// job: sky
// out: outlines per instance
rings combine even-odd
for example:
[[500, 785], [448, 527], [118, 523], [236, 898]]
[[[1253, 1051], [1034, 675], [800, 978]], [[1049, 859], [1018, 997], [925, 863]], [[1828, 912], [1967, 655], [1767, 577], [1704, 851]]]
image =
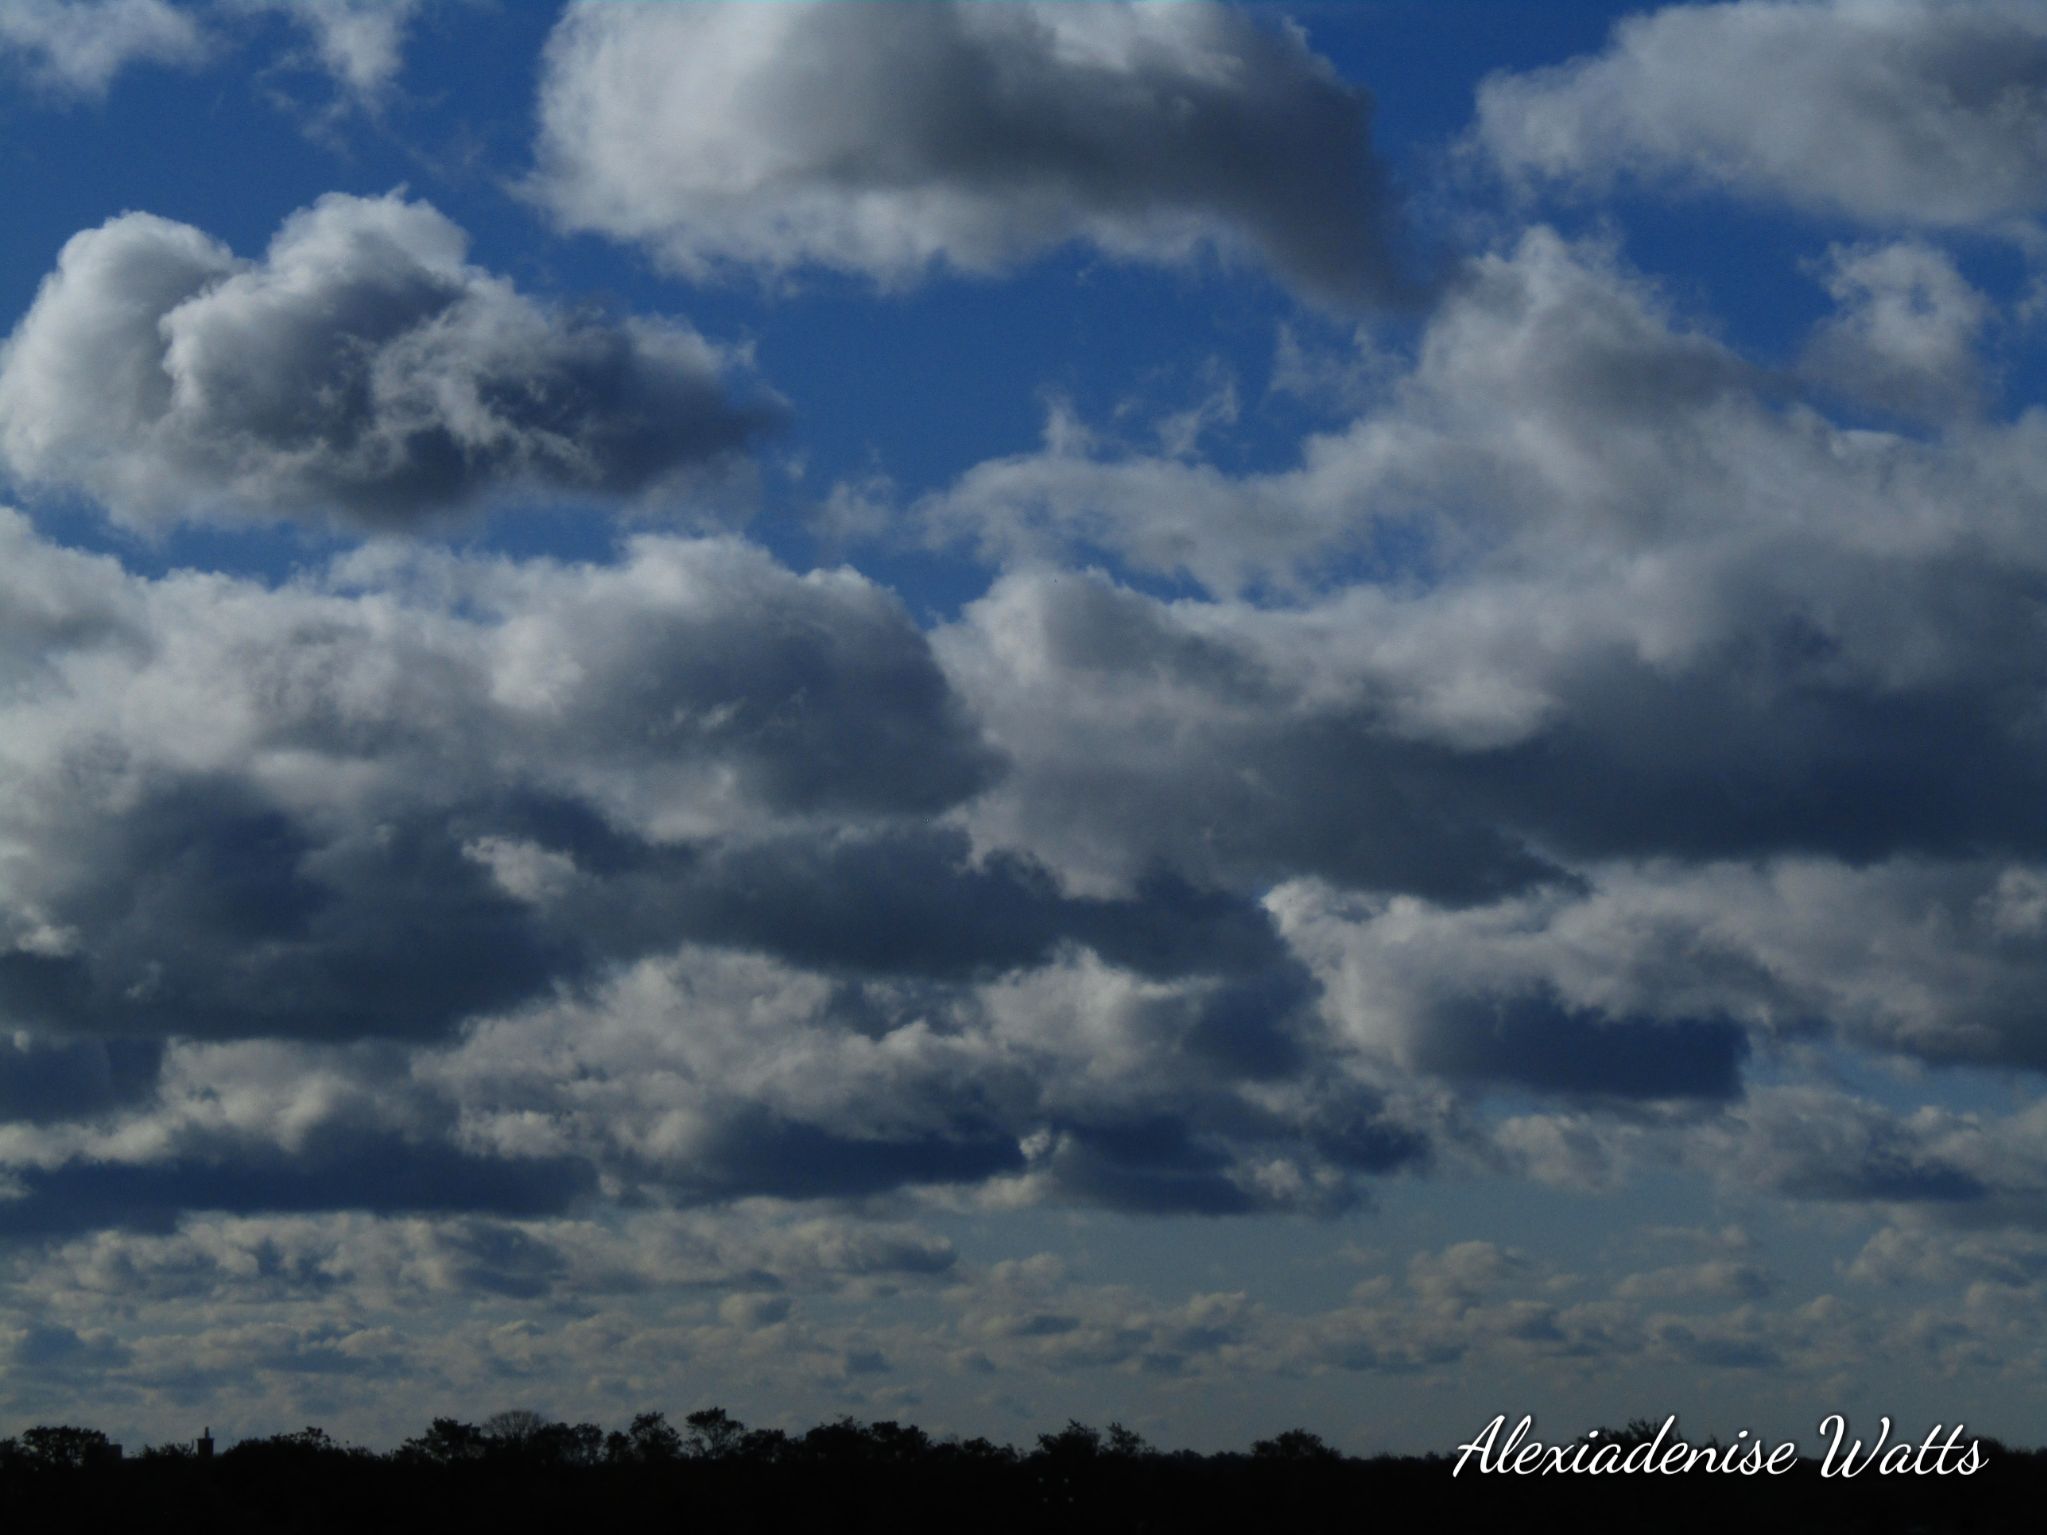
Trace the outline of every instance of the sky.
[[0, 1430], [79, 1421], [133, 1444], [323, 1428], [372, 1447], [512, 1406], [615, 1426], [650, 1408], [795, 1428], [847, 1414], [1020, 1443], [1075, 1418], [1209, 1451], [1303, 1425], [1351, 1452], [1450, 1450], [1502, 1411], [1554, 1439], [1634, 1417], [1812, 1443], [1827, 1413], [2047, 1441], [2047, 1021], [2047, 14], [2029, 0], [1735, 0], [1714, 4], [1132, 0], [0, 0]]

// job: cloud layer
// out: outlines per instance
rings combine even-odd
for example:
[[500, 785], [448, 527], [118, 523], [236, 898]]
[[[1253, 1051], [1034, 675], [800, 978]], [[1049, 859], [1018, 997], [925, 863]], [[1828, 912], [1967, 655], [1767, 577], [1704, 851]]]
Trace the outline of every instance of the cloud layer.
[[[148, 581], [8, 523], [4, 1005], [20, 1036], [7, 1071], [73, 1105], [16, 1146], [23, 1231], [67, 1207], [120, 1223], [184, 1202], [245, 1213], [316, 1209], [401, 1146], [429, 1170], [402, 1209], [496, 1208], [473, 1158], [510, 1158], [547, 1212], [623, 1187], [684, 1205], [958, 1186], [977, 1198], [1209, 1213], [1343, 1209], [1390, 1171], [1495, 1156], [1569, 1173], [1575, 1124], [1614, 1157], [1642, 1111], [1743, 1139], [1753, 1062], [1816, 1036], [1928, 1062], [2036, 1069], [2043, 785], [2029, 727], [2031, 588], [2044, 548], [2024, 508], [2041, 467], [2037, 422], [1957, 424], [1950, 440], [1843, 431], [1678, 318], [1609, 252], [1540, 231], [1478, 264], [1428, 324], [1407, 379], [1291, 471], [1207, 480], [1216, 501], [1287, 511], [1236, 548], [1213, 526], [1214, 590], [1167, 601], [1109, 574], [1045, 565], [1075, 524], [1137, 565], [1206, 508], [1174, 495], [1181, 461], [1049, 454], [979, 471], [920, 511], [934, 528], [1027, 527], [1016, 568], [931, 634], [882, 588], [846, 569], [799, 576], [736, 539], [640, 538], [599, 566], [369, 548], [284, 586], [185, 573]], [[153, 1096], [202, 1040], [331, 1052], [347, 1091], [223, 1134]], [[1980, 1201], [1997, 1183], [1883, 1176], [1881, 1140], [1844, 1134], [1790, 1193]], [[1366, 503], [1406, 529], [1407, 564], [1387, 579], [1249, 596], [1240, 571], [1295, 582], [1377, 534], [1342, 511]], [[1496, 1135], [1472, 1115], [1502, 1091], [1546, 1106]], [[1035, 477], [1051, 485], [1019, 520], [1002, 498]]]
[[1180, 262], [1204, 247], [1260, 259], [1315, 296], [1344, 303], [1392, 296], [1401, 288], [1386, 241], [1391, 202], [1367, 138], [1368, 98], [1310, 51], [1297, 31], [1270, 30], [1219, 4], [1116, 4], [572, 7], [548, 48], [535, 191], [564, 225], [642, 243], [670, 268], [696, 278], [732, 267], [838, 269], [901, 285], [940, 263], [975, 272], [997, 271], [1058, 245], [1081, 240], [1119, 259]]
[[772, 401], [733, 393], [736, 360], [678, 321], [583, 317], [536, 302], [466, 260], [466, 236], [425, 203], [332, 194], [286, 220], [260, 262], [244, 261], [195, 228], [145, 214], [126, 214], [73, 238], [0, 355], [0, 458], [17, 481], [82, 490], [135, 524], [208, 516], [334, 518], [363, 528], [402, 529], [482, 501], [539, 492], [612, 499], [646, 493], [670, 478], [734, 452], [778, 415]]
[[[747, 362], [678, 321], [564, 309], [472, 263], [462, 230], [421, 201], [331, 195], [292, 215], [259, 258], [138, 212], [73, 237], [0, 355], [0, 455], [28, 511], [0, 518], [0, 1411], [43, 1416], [96, 1392], [180, 1433], [191, 1406], [389, 1434], [396, 1380], [484, 1410], [510, 1396], [609, 1420], [653, 1404], [910, 1414], [968, 1427], [1151, 1410], [1349, 1423], [1378, 1380], [1400, 1415], [1353, 1440], [1469, 1430], [1456, 1377], [1611, 1422], [1616, 1394], [1744, 1415], [1761, 1399], [1876, 1400], [1906, 1376], [2019, 1397], [2043, 1378], [2047, 885], [2041, 594], [2047, 587], [2047, 413], [2027, 405], [2023, 249], [1953, 238], [2035, 215], [2039, 25], [2019, 6], [1741, 2], [1645, 14], [1596, 57], [1491, 80], [1475, 131], [1514, 179], [1718, 190], [1877, 227], [1804, 233], [1779, 276], [1797, 331], [1742, 344], [1606, 239], [1521, 226], [1474, 250], [1414, 313], [1343, 337], [1327, 313], [1289, 312], [1265, 392], [1240, 328], [1198, 375], [1207, 400], [1163, 419], [1058, 404], [1045, 437], [889, 499], [885, 474], [814, 492], [863, 566], [806, 568], [794, 518], [742, 538], [646, 534], [552, 558], [485, 518], [477, 546], [432, 541], [464, 509], [518, 503], [677, 510], [783, 415]], [[1403, 298], [1365, 98], [1288, 27], [1211, 4], [574, 6], [542, 59], [537, 195], [558, 222], [638, 244], [673, 276], [770, 278], [717, 300], [777, 347], [856, 292], [790, 302], [779, 276], [846, 271], [901, 290], [941, 268], [992, 274], [1066, 245], [1142, 263], [1254, 260], [1320, 306]], [[349, 545], [235, 541], [240, 574], [125, 564], [78, 500], [152, 533], [198, 518], [413, 535]], [[81, 7], [19, 6], [0, 45], [90, 94], [161, 7], [101, 6], [105, 50], [57, 62]], [[295, 9], [379, 120], [414, 6]], [[904, 296], [881, 311], [911, 341], [939, 315]], [[1184, 341], [1178, 314], [1132, 320], [1147, 347]], [[873, 419], [905, 412], [874, 369]]]

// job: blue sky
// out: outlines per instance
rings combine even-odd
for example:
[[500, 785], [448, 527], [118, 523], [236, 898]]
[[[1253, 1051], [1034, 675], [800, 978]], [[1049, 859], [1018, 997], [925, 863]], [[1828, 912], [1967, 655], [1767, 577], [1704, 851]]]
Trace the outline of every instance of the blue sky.
[[1671, 1411], [1696, 1431], [1810, 1437], [1829, 1411], [2041, 1439], [2047, 841], [2041, 760], [2047, 25], [2025, 4], [1785, 0], [1675, 5], [1051, 3], [0, 0], [0, 544], [0, 1426], [89, 1421], [133, 1442], [320, 1424], [366, 1444], [512, 1405], [605, 1422], [719, 1404], [755, 1424], [855, 1415], [1017, 1440], [1077, 1417], [1213, 1449], [1303, 1423], [1351, 1450], [1449, 1448], [1501, 1410], [1559, 1432]]

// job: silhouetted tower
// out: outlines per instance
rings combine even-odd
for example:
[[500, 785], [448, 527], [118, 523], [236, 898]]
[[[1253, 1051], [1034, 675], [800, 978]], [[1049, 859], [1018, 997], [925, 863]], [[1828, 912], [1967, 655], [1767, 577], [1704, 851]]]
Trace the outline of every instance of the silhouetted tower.
[[202, 1461], [209, 1461], [213, 1458], [214, 1450], [214, 1442], [208, 1424], [196, 1443], [198, 1458]]

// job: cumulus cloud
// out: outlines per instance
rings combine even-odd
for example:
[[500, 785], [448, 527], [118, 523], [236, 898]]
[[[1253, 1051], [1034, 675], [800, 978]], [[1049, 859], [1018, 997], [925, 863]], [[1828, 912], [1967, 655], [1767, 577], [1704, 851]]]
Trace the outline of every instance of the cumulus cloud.
[[[1417, 576], [1283, 602], [1225, 590], [1172, 600], [1026, 560], [929, 636], [878, 586], [845, 570], [798, 576], [736, 540], [644, 538], [595, 567], [372, 547], [288, 586], [185, 575], [145, 581], [9, 524], [3, 997], [29, 1073], [81, 1074], [70, 1124], [146, 1108], [153, 1057], [102, 1086], [81, 1040], [384, 1039], [433, 1056], [445, 1124], [381, 1129], [359, 1152], [444, 1144], [455, 1191], [473, 1154], [570, 1162], [678, 1203], [863, 1197], [910, 1185], [1163, 1212], [1344, 1209], [1377, 1177], [1476, 1144], [1454, 1106], [1506, 1090], [1579, 1116], [1649, 1113], [1682, 1125], [1733, 1112], [1753, 1053], [1824, 1027], [1865, 1047], [1938, 1061], [2033, 1066], [2042, 787], [2023, 723], [2032, 528], [2004, 504], [2038, 474], [2034, 423], [1981, 424], [1952, 442], [1842, 431], [1668, 312], [1608, 254], [1540, 235], [1477, 266], [1422, 338], [1412, 378], [1264, 494], [1374, 476], [1417, 539]], [[127, 1173], [23, 1206], [148, 1210], [159, 1186]], [[1569, 1172], [1602, 1155], [1531, 1118], [1498, 1145]], [[549, 1084], [631, 1015], [633, 1050], [569, 1074], [604, 1112], [565, 1113]], [[293, 1182], [223, 1192], [228, 1208], [288, 1208], [338, 1186], [294, 1165]], [[213, 1151], [171, 1140], [162, 1154], [196, 1190]], [[695, 1020], [670, 1066], [662, 1019]], [[22, 1184], [65, 1177], [75, 1146]], [[607, 1078], [653, 1096], [602, 1098]]]
[[797, 872], [815, 851], [724, 852], [718, 838], [760, 836], [822, 816], [845, 827], [931, 813], [969, 794], [993, 766], [919, 636], [895, 600], [849, 572], [797, 577], [738, 542], [648, 539], [615, 567], [522, 566], [421, 557], [440, 594], [275, 588], [189, 576], [138, 583], [111, 563], [47, 545], [10, 515], [6, 606], [23, 637], [6, 713], [7, 851], [0, 989], [10, 1015], [36, 1027], [197, 1034], [421, 1035], [571, 976], [601, 955], [700, 929], [771, 944], [809, 892]]
[[[1043, 451], [984, 462], [916, 508], [935, 536], [971, 538], [989, 558], [1015, 562], [1105, 549], [1137, 572], [1191, 579], [1219, 596], [1261, 590], [1283, 600], [1334, 590], [1362, 602], [1371, 583], [1328, 579], [1337, 562], [1383, 577], [1437, 579], [1522, 535], [1532, 555], [1545, 523], [1637, 547], [1642, 539], [1705, 531], [1705, 511], [1738, 499], [1754, 453], [1786, 459], [1810, 452], [1798, 434], [1784, 431], [1750, 364], [1679, 313], [1652, 284], [1628, 272], [1612, 250], [1537, 227], [1507, 247], [1474, 258], [1430, 317], [1411, 366], [1343, 429], [1308, 437], [1293, 467], [1244, 477], [1155, 455], [1096, 452], [1083, 430], [1049, 431]], [[1810, 472], [1838, 478], [1838, 466], [1813, 454]]]
[[[1852, 428], [1682, 315], [1608, 249], [1538, 231], [1475, 261], [1420, 335], [1413, 365], [1348, 427], [1310, 439], [1296, 467], [1251, 475], [1061, 440], [973, 470], [916, 509], [935, 531], [972, 537], [1006, 571], [934, 639], [948, 673], [1011, 766], [960, 813], [982, 849], [1029, 849], [1074, 888], [1109, 896], [1162, 867], [1196, 883], [1261, 891], [1351, 1042], [1406, 1073], [1589, 1102], [1656, 1101], [1691, 1114], [1739, 1100], [1752, 1048], [1817, 1029], [1923, 1060], [2037, 1068], [2043, 1041], [2029, 1008], [2044, 832], [2032, 712], [2036, 581], [2047, 547], [2031, 514], [2045, 459], [2039, 414], [1952, 417], [1933, 435]], [[1979, 377], [1974, 292], [1927, 247], [1843, 249], [1832, 272], [1844, 302], [1813, 357], [1858, 352], [1857, 382], [1903, 408], [1952, 411]], [[1608, 1151], [1575, 1150], [1531, 1121], [1521, 1149], [1569, 1179], [1599, 1181]], [[1206, 588], [1166, 600], [1146, 590], [1153, 574]]]
[[[940, 530], [968, 530], [1012, 569], [938, 639], [949, 668], [1018, 769], [973, 810], [989, 841], [1034, 846], [1076, 877], [1124, 877], [1150, 859], [1276, 881], [1287, 871], [1466, 899], [1524, 884], [1576, 859], [1821, 852], [1850, 858], [2002, 848], [2023, 859], [2039, 850], [2037, 760], [2017, 697], [2029, 668], [2033, 577], [2047, 551], [2023, 508], [2046, 463], [2036, 412], [1933, 440], [1840, 427], [1669, 309], [1607, 254], [1540, 231], [1480, 261], [1426, 328], [1412, 372], [1350, 428], [1311, 440], [1297, 468], [1239, 478], [1145, 457], [1106, 461], [1055, 451], [972, 471], [920, 510]], [[1162, 602], [1109, 573], [1075, 576], [1056, 567], [1082, 550], [1111, 550], [1132, 574], [1193, 575], [1211, 595]], [[1369, 563], [1374, 581], [1325, 581], [1337, 561]]]
[[1618, 22], [1606, 50], [1556, 67], [1489, 78], [1479, 89], [1476, 139], [1508, 173], [1599, 186], [1622, 174], [1669, 178], [1882, 226], [1991, 227], [2039, 215], [2047, 202], [2047, 17], [2023, 0], [1736, 0], [1732, 3], [1673, 6]]
[[[691, 948], [638, 965], [586, 1000], [492, 1018], [416, 1068], [417, 1078], [463, 1108], [469, 1135], [504, 1151], [571, 1150], [660, 1197], [692, 1205], [750, 1196], [813, 1198], [868, 1194], [908, 1184], [994, 1185], [1004, 1200], [1044, 1197], [1160, 1212], [1339, 1207], [1358, 1198], [1357, 1178], [1415, 1164], [1427, 1155], [1430, 1126], [1420, 1105], [1394, 1103], [1359, 1079], [1310, 1083], [1308, 1064], [1323, 1057], [1319, 1032], [1296, 998], [1239, 1018], [1217, 1017], [1233, 997], [1230, 983], [1199, 974], [1154, 981], [1077, 954], [960, 988], [902, 979], [848, 981], [765, 957]], [[1293, 1027], [1296, 1058], [1260, 1072], [1211, 1042], [1218, 1023], [1244, 1031]], [[583, 1087], [561, 1101], [560, 1074], [569, 1062]], [[534, 1124], [528, 1106], [553, 1102], [546, 1121]]]
[[24, 1032], [0, 1063], [0, 1162], [12, 1179], [0, 1231], [44, 1240], [108, 1225], [167, 1231], [186, 1209], [268, 1214], [347, 1208], [538, 1217], [580, 1208], [598, 1186], [676, 1205], [863, 1198], [917, 1185], [1162, 1212], [1345, 1208], [1369, 1179], [1427, 1158], [1437, 1113], [1331, 1061], [1312, 981], [1251, 895], [1159, 872], [1123, 894], [1067, 890], [1027, 852], [976, 853], [949, 816], [1000, 776], [1002, 764], [900, 604], [850, 571], [796, 575], [738, 540], [641, 537], [608, 566], [520, 563], [387, 546], [281, 586], [187, 573], [152, 579], [48, 542], [10, 515], [0, 607], [13, 634], [0, 740], [0, 1020]]
[[535, 191], [564, 224], [645, 244], [668, 267], [697, 278], [732, 267], [840, 269], [903, 284], [939, 262], [968, 271], [994, 271], [1060, 244], [1081, 240], [1119, 259], [1179, 262], [1203, 248], [1255, 256], [1314, 296], [1343, 303], [1394, 297], [1402, 287], [1387, 241], [1391, 202], [1368, 140], [1369, 102], [1289, 29], [1271, 29], [1218, 4], [1119, 4], [575, 6], [560, 24], [547, 50]]
[[0, 457], [17, 482], [86, 492], [124, 520], [144, 525], [189, 517], [331, 517], [359, 527], [398, 529], [483, 501], [534, 492], [613, 499], [647, 493], [675, 476], [725, 458], [777, 417], [775, 402], [745, 388], [741, 361], [679, 322], [634, 317], [615, 322], [549, 308], [467, 261], [465, 234], [425, 203], [331, 194], [285, 221], [261, 262], [244, 261], [195, 228], [145, 214], [125, 214], [72, 239], [0, 355]]
[[1924, 1206], [1957, 1213], [1960, 1222], [2016, 1217], [2029, 1224], [2047, 1176], [2047, 1116], [2037, 1106], [2006, 1115], [1960, 1112], [1929, 1105], [1902, 1114], [1837, 1090], [1817, 1087], [1781, 1087], [1762, 1092], [1727, 1122], [1701, 1129], [1702, 1153], [1723, 1177], [1812, 1200]]
[[1991, 313], [1987, 300], [1960, 273], [1945, 254], [1916, 240], [1876, 247], [1832, 249], [1824, 275], [1827, 290], [1837, 303], [1837, 312], [1818, 327], [1807, 347], [1806, 367], [1817, 379], [1847, 395], [1905, 415], [1939, 419], [1978, 405], [1987, 388], [1978, 342]]
[[193, 65], [206, 55], [207, 37], [193, 14], [164, 0], [16, 0], [0, 10], [0, 61], [24, 70], [39, 86], [63, 94], [96, 96], [104, 92], [111, 79], [128, 65], [140, 62], [176, 65]]
[[[1585, 1041], [1585, 1058], [1537, 1069], [1575, 1072], [1588, 1088], [1627, 1057], [1622, 1044], [1605, 1060], [1582, 1020], [1637, 1018], [1676, 1031], [1657, 1067], [1683, 1077], [1681, 1032], [1690, 1027], [1692, 1044], [1720, 1043], [1700, 1061], [1731, 1065], [1743, 1048], [1724, 1028], [1732, 1021], [1757, 1041], [1796, 1041], [1824, 1029], [1862, 1048], [1934, 1061], [2040, 1067], [2047, 1058], [2029, 999], [2041, 980], [2031, 917], [2011, 921], [2042, 882], [2037, 868], [1985, 860], [1896, 859], [1861, 868], [1800, 856], [1757, 862], [1606, 864], [1583, 869], [1580, 883], [1555, 885], [1493, 904], [1456, 909], [1405, 898], [1366, 900], [1310, 884], [1285, 887], [1270, 898], [1291, 946], [1323, 978], [1333, 1006], [1357, 1039], [1406, 1058], [1473, 1039], [1472, 1007], [1489, 1026], [1475, 1037], [1501, 1040], [1518, 1009], [1533, 1015], [1533, 1037]], [[1444, 1007], [1465, 1017], [1446, 1039], [1435, 1032]], [[1578, 1034], [1545, 1022], [1560, 1010], [1581, 1019]]]

